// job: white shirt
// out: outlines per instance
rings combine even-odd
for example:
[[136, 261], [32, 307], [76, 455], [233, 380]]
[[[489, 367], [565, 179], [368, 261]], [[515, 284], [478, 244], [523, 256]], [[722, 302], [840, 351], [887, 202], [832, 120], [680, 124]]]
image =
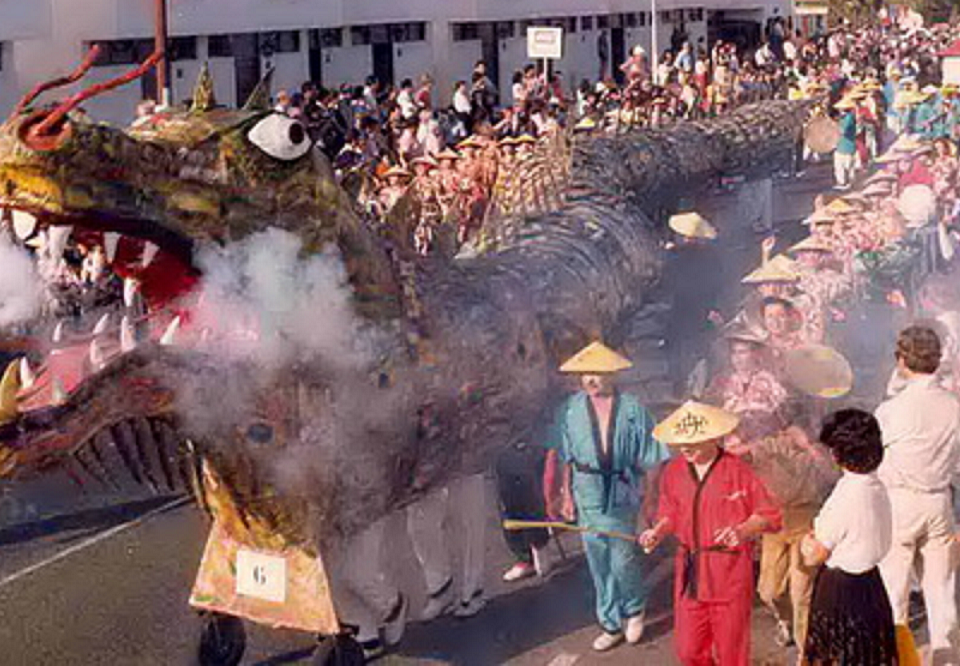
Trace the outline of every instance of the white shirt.
[[886, 489], [875, 473], [859, 474], [844, 471], [841, 478], [824, 504], [814, 522], [814, 537], [831, 552], [825, 566], [852, 574], [864, 573], [875, 567], [884, 557], [890, 548], [892, 540], [892, 510]]
[[902, 391], [879, 406], [875, 413], [881, 428], [885, 452], [878, 474], [888, 488], [904, 488], [920, 492], [940, 492], [948, 490], [954, 477], [960, 469], [960, 403], [955, 395], [939, 386], [937, 375], [927, 375], [911, 379]]

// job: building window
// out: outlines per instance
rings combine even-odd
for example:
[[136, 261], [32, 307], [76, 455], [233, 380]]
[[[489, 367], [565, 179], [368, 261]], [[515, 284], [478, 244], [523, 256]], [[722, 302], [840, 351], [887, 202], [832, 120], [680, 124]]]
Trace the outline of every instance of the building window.
[[368, 45], [371, 43], [370, 26], [353, 26], [350, 28], [351, 38], [350, 42], [352, 46], [359, 46]]
[[622, 25], [627, 28], [636, 28], [638, 25], [638, 18], [637, 13], [624, 13], [622, 19]]
[[497, 35], [498, 39], [507, 39], [514, 38], [516, 34], [514, 22], [510, 21], [497, 23]]
[[688, 10], [688, 20], [694, 22], [700, 22], [704, 20], [704, 12], [703, 8], [696, 8]]
[[474, 23], [454, 23], [452, 26], [452, 41], [471, 41], [479, 39], [479, 31], [478, 24]]
[[410, 22], [408, 23], [395, 24], [390, 27], [390, 35], [393, 43], [417, 42], [426, 40], [426, 22]]
[[585, 16], [581, 18], [581, 31], [593, 31], [593, 16]]
[[170, 61], [197, 60], [197, 37], [174, 37], [169, 41], [167, 53]]
[[570, 18], [564, 19], [564, 23], [563, 27], [568, 34], [573, 34], [577, 33], [578, 21], [576, 17], [568, 17]]
[[648, 23], [648, 13], [642, 11], [637, 13], [638, 27], [645, 27]]
[[602, 15], [596, 17], [596, 24], [598, 30], [604, 30], [610, 28], [610, 21], [609, 16]]
[[208, 37], [208, 57], [213, 58], [221, 58], [232, 57], [233, 53], [230, 35], [212, 35]]
[[108, 40], [85, 43], [85, 49], [91, 48], [95, 44], [101, 48], [95, 66], [124, 65], [138, 64], [146, 60], [154, 51], [154, 41], [150, 39], [130, 39], [128, 40]]
[[298, 53], [300, 50], [300, 31], [290, 30], [288, 31], [280, 31], [261, 33], [259, 36], [259, 42], [261, 54], [267, 58], [277, 53]]
[[343, 30], [340, 28], [326, 28], [319, 30], [319, 45], [323, 48], [337, 48], [343, 46]]

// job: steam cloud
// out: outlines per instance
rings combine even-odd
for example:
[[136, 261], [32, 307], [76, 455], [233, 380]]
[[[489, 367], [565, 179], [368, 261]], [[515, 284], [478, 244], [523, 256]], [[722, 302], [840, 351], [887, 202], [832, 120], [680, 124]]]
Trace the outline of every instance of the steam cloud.
[[6, 236], [0, 234], [0, 328], [32, 319], [39, 313], [42, 303], [42, 282], [39, 278], [34, 262], [28, 252], [13, 245]]

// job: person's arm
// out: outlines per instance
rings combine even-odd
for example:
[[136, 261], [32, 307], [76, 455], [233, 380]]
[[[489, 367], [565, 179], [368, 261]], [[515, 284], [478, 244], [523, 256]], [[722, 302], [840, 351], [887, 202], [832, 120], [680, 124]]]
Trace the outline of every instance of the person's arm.
[[811, 533], [805, 535], [802, 540], [800, 549], [804, 565], [812, 568], [820, 566], [830, 558], [831, 551]]

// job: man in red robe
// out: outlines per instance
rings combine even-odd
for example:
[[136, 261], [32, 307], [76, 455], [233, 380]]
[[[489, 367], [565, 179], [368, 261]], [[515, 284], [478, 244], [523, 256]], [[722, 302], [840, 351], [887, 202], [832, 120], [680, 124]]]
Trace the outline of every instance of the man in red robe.
[[717, 408], [689, 400], [654, 430], [657, 439], [679, 449], [680, 455], [668, 463], [661, 480], [658, 518], [655, 526], [641, 534], [637, 541], [649, 553], [668, 535], [673, 534], [680, 543], [676, 557], [674, 594], [675, 640], [679, 660], [686, 666], [747, 666], [750, 662], [750, 619], [754, 586], [753, 573], [753, 541], [759, 534], [780, 530], [781, 515], [774, 500], [747, 463], [723, 451], [720, 444], [738, 425], [738, 416]]

